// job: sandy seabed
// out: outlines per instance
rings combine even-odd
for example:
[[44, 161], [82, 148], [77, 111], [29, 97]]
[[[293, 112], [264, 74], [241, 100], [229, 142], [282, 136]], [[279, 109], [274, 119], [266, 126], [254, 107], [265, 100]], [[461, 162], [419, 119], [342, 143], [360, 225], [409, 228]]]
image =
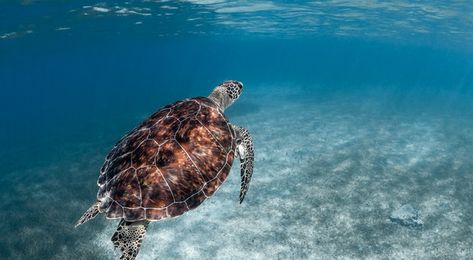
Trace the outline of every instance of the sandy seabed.
[[[255, 141], [256, 157], [254, 173], [249, 192], [243, 204], [238, 204], [239, 171], [237, 162], [233, 167], [232, 173], [219, 191], [198, 208], [178, 218], [152, 223], [149, 228], [138, 259], [405, 259], [473, 259], [473, 199], [473, 124], [468, 116], [452, 116], [413, 109], [389, 109], [383, 99], [366, 96], [333, 95], [314, 99], [305, 91], [295, 88], [282, 88], [267, 92], [262, 89], [250, 90], [227, 112], [232, 122], [250, 129]], [[23, 185], [13, 188], [21, 194], [14, 199], [19, 202], [32, 201], [44, 201], [60, 207], [42, 207], [38, 221], [18, 226], [17, 234], [22, 235], [3, 244], [9, 251], [10, 256], [18, 259], [42, 255], [46, 258], [61, 259], [115, 259], [118, 255], [110, 240], [119, 221], [107, 221], [101, 216], [78, 229], [72, 229], [74, 222], [93, 200], [95, 180], [77, 176], [86, 171], [92, 171], [102, 157], [95, 153], [88, 153], [90, 164], [71, 164], [66, 171], [77, 184], [69, 187], [76, 190], [81, 184], [90, 187], [76, 196], [73, 190], [50, 191], [69, 179], [61, 178], [27, 187]], [[422, 228], [409, 228], [390, 222], [389, 217], [392, 211], [408, 203], [420, 210], [424, 224]], [[19, 211], [18, 216], [27, 220], [34, 213]], [[42, 171], [62, 171], [60, 167], [51, 167]], [[25, 207], [35, 210], [40, 208], [27, 203]], [[28, 248], [18, 248], [23, 244], [29, 244]]]
[[[250, 129], [254, 137], [256, 152], [256, 166], [250, 190], [244, 203], [238, 204], [239, 179], [238, 164], [234, 165], [231, 176], [215, 196], [196, 209], [179, 218], [151, 224], [140, 255], [141, 259], [352, 259], [398, 259], [431, 258], [465, 259], [473, 257], [473, 228], [471, 200], [473, 192], [473, 164], [469, 158], [473, 152], [473, 124], [462, 118], [452, 118], [426, 113], [385, 111], [385, 105], [378, 100], [335, 97], [317, 101], [302, 97], [298, 90], [283, 90], [268, 92], [244, 93], [250, 97], [244, 98], [229, 112], [232, 122]], [[421, 229], [407, 228], [391, 222], [388, 217], [392, 211], [408, 202], [419, 209], [425, 224]], [[103, 252], [110, 256], [114, 255], [109, 240], [115, 229], [115, 222], [98, 232], [93, 242]], [[238, 110], [238, 106], [251, 108]]]

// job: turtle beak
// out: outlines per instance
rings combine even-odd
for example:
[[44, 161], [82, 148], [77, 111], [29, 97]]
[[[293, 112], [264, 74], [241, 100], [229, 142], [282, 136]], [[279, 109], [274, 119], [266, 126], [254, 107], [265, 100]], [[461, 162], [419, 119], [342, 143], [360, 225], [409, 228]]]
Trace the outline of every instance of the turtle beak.
[[235, 82], [237, 85], [239, 89], [239, 93], [240, 95], [243, 89], [243, 83], [239, 81], [235, 81]]

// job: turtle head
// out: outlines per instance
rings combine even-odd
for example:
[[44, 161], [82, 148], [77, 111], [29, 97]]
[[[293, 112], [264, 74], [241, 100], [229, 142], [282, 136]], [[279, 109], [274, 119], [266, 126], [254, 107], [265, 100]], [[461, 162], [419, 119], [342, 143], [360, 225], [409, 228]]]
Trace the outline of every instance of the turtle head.
[[229, 80], [231, 81], [225, 81], [215, 88], [211, 94], [210, 93], [209, 98], [213, 101], [223, 110], [227, 108], [235, 101], [240, 97], [243, 88], [243, 84], [241, 82], [233, 80]]

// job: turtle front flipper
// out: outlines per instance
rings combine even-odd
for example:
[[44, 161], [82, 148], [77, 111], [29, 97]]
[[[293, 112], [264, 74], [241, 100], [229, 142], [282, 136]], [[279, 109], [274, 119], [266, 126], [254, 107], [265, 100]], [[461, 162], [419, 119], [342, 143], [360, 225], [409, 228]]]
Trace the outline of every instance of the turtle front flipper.
[[248, 190], [250, 181], [253, 173], [254, 157], [254, 152], [253, 141], [251, 136], [248, 130], [244, 128], [236, 126], [233, 126], [236, 132], [237, 136], [237, 155], [239, 156], [240, 160], [241, 183], [240, 196], [240, 203], [242, 203]]
[[119, 224], [117, 230], [112, 237], [112, 241], [115, 247], [119, 249], [123, 255], [118, 259], [125, 260], [134, 260], [138, 254], [140, 249], [141, 244], [146, 232], [149, 223], [150, 222], [146, 220], [133, 222], [128, 222], [122, 219]]

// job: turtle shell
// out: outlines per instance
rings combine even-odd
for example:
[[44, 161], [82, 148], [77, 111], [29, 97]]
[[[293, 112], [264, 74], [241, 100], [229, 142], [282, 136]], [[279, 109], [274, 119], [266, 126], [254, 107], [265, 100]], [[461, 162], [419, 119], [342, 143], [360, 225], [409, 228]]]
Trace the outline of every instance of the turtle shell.
[[99, 210], [109, 218], [123, 218], [128, 221], [136, 221], [146, 219], [152, 221], [180, 215], [189, 210], [195, 208], [216, 191], [225, 180], [229, 173], [233, 162], [236, 144], [235, 133], [222, 112], [209, 98], [199, 97], [177, 102], [161, 109], [152, 115], [118, 142], [108, 155], [102, 168], [98, 180], [99, 189], [97, 197], [101, 204]]

